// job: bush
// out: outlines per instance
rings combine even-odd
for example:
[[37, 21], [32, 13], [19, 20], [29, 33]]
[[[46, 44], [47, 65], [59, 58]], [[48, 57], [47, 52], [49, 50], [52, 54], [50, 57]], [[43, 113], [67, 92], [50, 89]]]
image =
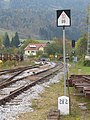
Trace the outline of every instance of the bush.
[[17, 61], [12, 60], [12, 61], [9, 60], [5, 62], [4, 61], [1, 67], [2, 68], [6, 68], [7, 69], [13, 66], [16, 66]]
[[86, 66], [90, 67], [90, 60], [84, 60], [83, 63], [84, 66]]

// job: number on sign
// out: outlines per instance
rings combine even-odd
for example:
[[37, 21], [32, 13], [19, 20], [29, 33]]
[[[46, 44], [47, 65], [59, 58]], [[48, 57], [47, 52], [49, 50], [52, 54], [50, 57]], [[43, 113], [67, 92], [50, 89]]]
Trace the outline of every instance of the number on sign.
[[65, 20], [66, 16], [63, 12], [62, 17], [62, 23], [63, 23], [67, 22]]
[[68, 100], [66, 99], [60, 99], [60, 104], [68, 104]]
[[62, 19], [62, 23], [65, 23], [67, 21], [63, 20]]

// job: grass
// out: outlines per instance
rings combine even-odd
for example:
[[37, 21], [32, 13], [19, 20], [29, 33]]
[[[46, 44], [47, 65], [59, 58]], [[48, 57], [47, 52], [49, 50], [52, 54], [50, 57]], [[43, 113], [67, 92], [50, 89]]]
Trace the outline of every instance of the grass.
[[10, 68], [21, 67], [19, 66], [23, 67], [22, 66], [34, 65], [34, 59], [33, 61], [31, 57], [30, 59], [28, 59], [24, 61], [20, 62], [22, 61], [11, 60], [13, 61], [7, 60], [9, 61], [4, 61], [1, 63], [0, 64], [0, 70], [5, 69], [12, 69]]
[[[38, 99], [36, 99], [32, 100], [32, 107], [34, 110], [33, 112], [23, 113], [18, 116], [17, 120], [46, 120], [47, 116], [48, 113], [50, 109], [58, 109], [58, 97], [62, 96], [64, 92], [63, 91], [64, 87], [63, 84], [63, 80], [62, 80], [58, 83], [50, 85], [50, 87], [46, 88], [44, 92], [41, 94], [39, 94], [40, 98]], [[75, 96], [74, 93], [77, 93], [77, 90], [73, 87], [70, 88], [71, 104], [71, 115], [65, 116], [61, 116], [61, 120], [90, 120], [90, 100], [89, 100], [86, 98], [82, 96]], [[84, 67], [78, 64], [74, 66], [73, 65], [71, 66], [69, 74], [90, 74], [90, 67]], [[78, 104], [80, 103], [86, 103], [87, 110], [81, 110]], [[68, 92], [67, 90], [67, 94], [68, 96]]]
[[83, 66], [80, 64], [73, 65], [72, 63], [72, 66], [70, 70], [70, 74], [83, 74], [90, 75], [90, 67]]
[[1, 28], [0, 29], [0, 35], [3, 35], [4, 36], [6, 32], [7, 32], [10, 38], [13, 36], [14, 36], [15, 32], [13, 32], [13, 31]]
[[19, 116], [19, 120], [46, 120], [48, 112], [51, 108], [57, 109], [57, 104], [58, 96], [59, 96], [63, 95], [60, 93], [63, 93], [63, 86], [62, 82], [60, 83], [51, 85], [48, 89], [47, 87], [43, 94], [40, 94], [40, 98], [38, 99], [33, 100], [32, 102], [32, 106], [34, 110], [34, 112], [22, 114], [23, 115]]
[[50, 42], [51, 44], [52, 40], [34, 40], [39, 42], [42, 43], [46, 43]]
[[[58, 108], [58, 97], [62, 96], [63, 94], [63, 81], [59, 81], [61, 82], [52, 85], [48, 88], [45, 89], [44, 93], [40, 94], [40, 98], [38, 99], [33, 100], [32, 102], [32, 106], [34, 110], [33, 112], [25, 113], [18, 116], [20, 117], [16, 119], [18, 120], [46, 120], [49, 110], [52, 109], [57, 110]], [[90, 119], [90, 110], [88, 107], [87, 111], [83, 111], [79, 108], [78, 103], [88, 102], [87, 103], [87, 107], [90, 103], [89, 100], [83, 97], [76, 96], [75, 97], [73, 93], [77, 92], [74, 88], [70, 88], [71, 100], [71, 115], [63, 116], [61, 116], [61, 120], [90, 120], [89, 117]]]

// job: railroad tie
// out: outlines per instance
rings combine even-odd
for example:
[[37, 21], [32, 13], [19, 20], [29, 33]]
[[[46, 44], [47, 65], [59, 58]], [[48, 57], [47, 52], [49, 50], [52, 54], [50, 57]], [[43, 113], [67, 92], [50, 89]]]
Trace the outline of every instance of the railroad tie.
[[58, 110], [54, 110], [50, 109], [49, 114], [48, 112], [47, 119], [45, 120], [60, 120], [60, 111]]

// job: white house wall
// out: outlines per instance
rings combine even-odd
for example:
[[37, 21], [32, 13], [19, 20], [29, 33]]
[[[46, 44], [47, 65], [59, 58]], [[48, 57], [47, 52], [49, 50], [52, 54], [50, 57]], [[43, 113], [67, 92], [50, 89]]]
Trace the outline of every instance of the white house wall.
[[25, 53], [25, 55], [29, 56], [32, 55], [36, 55], [36, 51], [35, 50], [33, 54], [32, 51], [26, 50]]

